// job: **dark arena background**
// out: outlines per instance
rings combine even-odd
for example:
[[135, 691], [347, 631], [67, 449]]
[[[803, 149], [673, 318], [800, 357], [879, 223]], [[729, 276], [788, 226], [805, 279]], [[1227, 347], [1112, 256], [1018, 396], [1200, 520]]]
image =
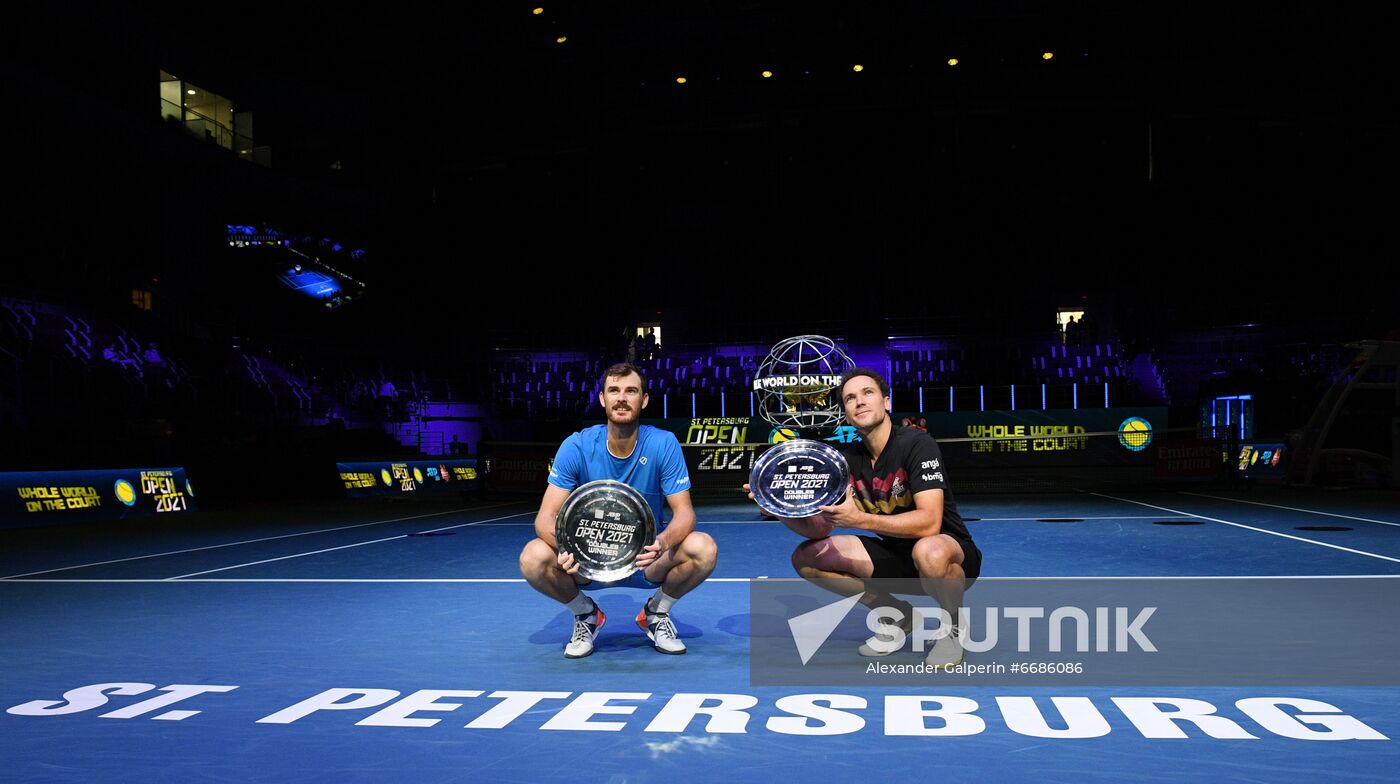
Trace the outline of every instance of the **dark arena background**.
[[[1382, 650], [1396, 651], [1400, 568], [1400, 308], [1393, 192], [1400, 172], [1393, 10], [1322, 3], [971, 2], [466, 4], [316, 8], [257, 0], [216, 10], [120, 0], [12, 8], [0, 61], [3, 246], [0, 297], [0, 744], [8, 782], [664, 781], [973, 778], [990, 781], [1393, 781], [1400, 764], [1400, 681], [1391, 654], [1334, 667], [1343, 651], [1371, 649], [1339, 632], [1341, 610], [1367, 613]], [[1191, 632], [1155, 637], [1159, 652], [1137, 680], [974, 682], [947, 672], [910, 682], [829, 682], [757, 652], [788, 628], [757, 602], [793, 582], [794, 532], [761, 514], [741, 490], [757, 455], [792, 436], [757, 416], [754, 376], [773, 344], [793, 335], [828, 335], [855, 361], [889, 376], [892, 416], [936, 437], [961, 514], [983, 553], [984, 598], [1002, 586], [1131, 583], [1166, 599], [1208, 583], [1210, 615], [1236, 619], [1297, 667], [1195, 668], [1239, 642]], [[601, 371], [623, 360], [646, 370], [650, 399], [641, 421], [676, 434], [690, 473], [698, 525], [719, 547], [715, 573], [673, 610], [688, 656], [660, 656], [629, 622], [648, 594], [624, 587], [596, 594], [613, 619], [587, 659], [565, 660], [570, 611], [527, 586], [519, 565], [557, 448], [569, 434], [602, 421]], [[1230, 598], [1259, 586], [1326, 644], [1305, 645]], [[760, 681], [758, 665], [794, 674], [789, 686]], [[849, 425], [821, 437], [850, 443]]]

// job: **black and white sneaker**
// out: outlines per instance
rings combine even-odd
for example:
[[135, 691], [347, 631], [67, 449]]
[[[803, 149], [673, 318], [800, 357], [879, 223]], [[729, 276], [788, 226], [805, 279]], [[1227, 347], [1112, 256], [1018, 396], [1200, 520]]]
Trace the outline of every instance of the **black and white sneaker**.
[[[881, 657], [889, 655], [900, 649], [913, 631], [914, 613], [912, 605], [898, 600], [889, 600], [883, 604], [901, 609], [904, 613], [903, 619], [896, 624], [889, 623], [888, 618], [881, 618], [880, 629], [856, 649], [858, 654], [864, 657]], [[903, 633], [902, 635], [895, 633], [896, 628]]]
[[604, 624], [606, 619], [604, 614], [595, 602], [592, 612], [574, 616], [574, 627], [571, 639], [564, 649], [565, 658], [581, 658], [590, 655], [594, 649], [594, 640]]
[[934, 647], [926, 657], [925, 662], [928, 666], [940, 667], [946, 669], [957, 666], [964, 660], [964, 650], [962, 646], [962, 639], [963, 630], [957, 626], [951, 626], [947, 635], [937, 640]]
[[646, 631], [656, 650], [664, 654], [677, 655], [686, 653], [686, 645], [679, 639], [677, 631], [668, 613], [654, 613], [649, 610], [649, 599], [640, 611], [636, 619], [638, 626]]

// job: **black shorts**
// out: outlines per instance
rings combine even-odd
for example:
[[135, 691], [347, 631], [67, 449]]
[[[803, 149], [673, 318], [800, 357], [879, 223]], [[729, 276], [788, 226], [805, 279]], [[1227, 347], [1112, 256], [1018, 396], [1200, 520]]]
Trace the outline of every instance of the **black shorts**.
[[[878, 536], [858, 536], [874, 566], [872, 577], [880, 579], [891, 578], [916, 578], [920, 576], [913, 560], [912, 551], [918, 539]], [[962, 565], [966, 578], [973, 579], [979, 577], [982, 560], [982, 554], [973, 541], [951, 534], [947, 534], [962, 546], [964, 557]]]

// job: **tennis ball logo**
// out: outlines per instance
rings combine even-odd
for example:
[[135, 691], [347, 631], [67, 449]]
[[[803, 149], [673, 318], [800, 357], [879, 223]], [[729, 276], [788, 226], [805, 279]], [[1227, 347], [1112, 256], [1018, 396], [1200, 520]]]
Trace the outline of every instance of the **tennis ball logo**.
[[416, 481], [420, 484], [424, 482], [424, 476], [419, 468], [415, 467], [413, 470], [413, 474]]
[[188, 479], [185, 482], [185, 488], [186, 492], [190, 497], [194, 497], [194, 492], [190, 483]]
[[381, 469], [381, 473], [380, 475], [383, 483], [387, 486], [392, 484], [392, 479], [390, 474], [387, 469]]
[[1138, 417], [1130, 417], [1122, 422], [1117, 430], [1120, 443], [1123, 447], [1131, 451], [1138, 452], [1142, 451], [1150, 444], [1152, 437], [1152, 427], [1148, 421]]
[[127, 506], [133, 506], [136, 501], [136, 493], [135, 489], [131, 483], [124, 479], [118, 479], [114, 484], [114, 492], [118, 501]]
[[770, 433], [769, 442], [774, 444], [797, 439], [798, 435], [796, 431], [790, 428], [776, 428]]

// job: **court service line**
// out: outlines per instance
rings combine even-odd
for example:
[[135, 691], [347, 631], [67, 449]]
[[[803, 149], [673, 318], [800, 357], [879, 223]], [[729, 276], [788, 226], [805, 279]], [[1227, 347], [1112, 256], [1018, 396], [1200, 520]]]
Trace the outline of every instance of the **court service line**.
[[[523, 578], [188, 578], [63, 578], [29, 579], [19, 578], [8, 582], [27, 584], [70, 584], [79, 583], [102, 584], [171, 584], [215, 583], [232, 584], [245, 583], [364, 584], [393, 584], [397, 583], [414, 584], [418, 583], [475, 584], [527, 583]], [[745, 583], [766, 578], [743, 578], [709, 578], [704, 582], [719, 583]], [[801, 578], [791, 578], [795, 581]]]
[[[174, 581], [196, 576], [301, 557], [401, 539], [406, 538], [411, 534], [402, 534], [395, 536], [306, 552], [212, 569], [166, 578], [167, 581]], [[485, 523], [530, 514], [536, 514], [538, 511], [528, 511], [481, 521], [475, 521], [437, 529], [434, 531], [442, 531]]]
[[1380, 524], [1390, 526], [1400, 527], [1400, 523], [1352, 516], [1280, 505], [1219, 496], [1183, 491], [1179, 491], [1181, 494], [1233, 502], [1306, 513], [1350, 520]]
[[[1141, 516], [1113, 515], [1109, 516], [1081, 516], [1070, 513], [1062, 515], [1043, 515], [1032, 517], [978, 517], [971, 522], [1010, 521], [1038, 521], [1046, 519], [1061, 519], [1072, 518], [1078, 520], [1121, 520], [1144, 519], [1159, 519], [1161, 515]], [[963, 520], [969, 520], [965, 516]]]
[[512, 505], [519, 502], [508, 502], [481, 507], [471, 507], [351, 525], [239, 541], [179, 550], [135, 556], [56, 568], [0, 577], [0, 580], [14, 579], [49, 573], [172, 555], [181, 554], [308, 535], [346, 530], [362, 527], [385, 524], [468, 511], [481, 511]]
[[1177, 510], [1099, 493], [1092, 493], [1093, 495], [1156, 509], [1253, 531], [1350, 553], [1371, 557], [1395, 563], [1400, 563], [1400, 559], [1360, 550], [1318, 541], [1274, 531], [1225, 520]]
[[[230, 584], [261, 584], [270, 583], [307, 584], [494, 584], [526, 583], [523, 578], [192, 578], [188, 579], [156, 578], [56, 578], [40, 579], [18, 578], [7, 582], [22, 584], [187, 584], [209, 583]], [[988, 581], [1100, 581], [1123, 580], [1146, 581], [1221, 580], [1333, 580], [1400, 579], [1400, 574], [1342, 574], [1338, 575], [1224, 575], [1046, 576], [996, 577], [979, 578]], [[762, 580], [768, 582], [803, 582], [802, 578], [792, 577], [707, 578], [706, 583], [747, 583]]]

